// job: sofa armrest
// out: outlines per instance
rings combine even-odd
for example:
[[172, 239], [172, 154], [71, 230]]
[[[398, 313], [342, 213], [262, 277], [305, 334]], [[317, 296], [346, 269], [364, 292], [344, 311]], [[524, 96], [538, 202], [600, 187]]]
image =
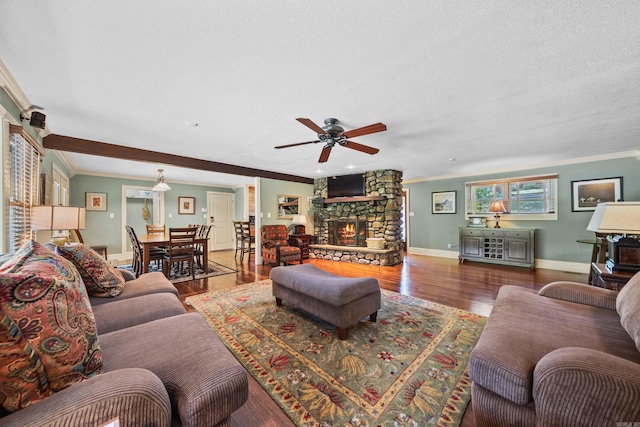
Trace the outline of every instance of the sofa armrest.
[[552, 352], [543, 357], [535, 367], [533, 382], [533, 396], [536, 408], [537, 425], [552, 426], [611, 426], [615, 422], [636, 421], [640, 420], [640, 364], [609, 354], [590, 349], [574, 347], [566, 347]]
[[618, 292], [581, 283], [565, 281], [557, 281], [545, 285], [538, 293], [539, 295], [568, 301], [586, 305], [614, 310], [616, 309], [616, 299]]
[[60, 426], [81, 426], [94, 427], [102, 424], [114, 418], [118, 418], [121, 426], [169, 426], [171, 422], [171, 404], [166, 390], [159, 378], [147, 369], [131, 368], [105, 373], [71, 386], [25, 408], [1, 418], [0, 423], [3, 427], [42, 427], [55, 425]]
[[117, 269], [123, 275], [125, 282], [132, 281], [130, 280], [135, 280], [136, 277], [131, 271], [123, 269]]

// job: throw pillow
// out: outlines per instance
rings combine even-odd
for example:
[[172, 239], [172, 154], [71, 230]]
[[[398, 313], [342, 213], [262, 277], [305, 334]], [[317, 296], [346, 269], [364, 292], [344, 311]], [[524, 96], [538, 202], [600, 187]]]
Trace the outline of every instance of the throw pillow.
[[[42, 363], [51, 390], [55, 392], [102, 372], [102, 355], [99, 345], [94, 317], [84, 287], [56, 276], [24, 271], [24, 272], [0, 274], [0, 290], [2, 310], [5, 315], [12, 319], [33, 348], [35, 353]], [[40, 261], [32, 261], [24, 264], [22, 268], [29, 267], [37, 268], [47, 264]]]
[[119, 295], [122, 291], [125, 285], [125, 280], [121, 272], [109, 264], [96, 252], [91, 248], [82, 244], [81, 243], [56, 247], [56, 253], [62, 256], [73, 263], [79, 272], [89, 295], [96, 297], [113, 297]]
[[616, 310], [620, 316], [620, 320], [621, 324], [634, 341], [640, 352], [640, 272], [634, 275], [620, 291], [616, 299]]
[[[52, 394], [44, 368], [31, 344], [25, 337], [23, 333], [10, 316], [8, 316], [0, 304], [0, 361], [0, 405], [9, 412], [14, 412], [40, 400]], [[7, 295], [2, 295], [3, 300]]]

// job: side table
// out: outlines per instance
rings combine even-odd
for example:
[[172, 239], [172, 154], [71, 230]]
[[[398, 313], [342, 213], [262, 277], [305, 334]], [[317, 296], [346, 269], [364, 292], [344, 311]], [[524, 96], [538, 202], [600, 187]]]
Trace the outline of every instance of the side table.
[[290, 237], [298, 239], [301, 243], [302, 245], [301, 250], [302, 248], [302, 258], [304, 259], [308, 259], [309, 257], [310, 245], [310, 240], [312, 236], [307, 234], [291, 234]]
[[592, 278], [591, 285], [608, 289], [617, 290], [619, 291], [634, 275], [634, 273], [624, 272], [616, 272], [612, 271], [603, 263], [594, 263], [591, 264], [591, 273]]

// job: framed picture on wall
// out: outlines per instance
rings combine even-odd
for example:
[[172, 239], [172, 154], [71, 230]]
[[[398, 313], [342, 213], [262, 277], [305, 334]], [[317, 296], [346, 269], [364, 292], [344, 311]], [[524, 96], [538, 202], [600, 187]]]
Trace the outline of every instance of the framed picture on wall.
[[107, 193], [103, 193], [85, 192], [85, 207], [87, 211], [107, 211]]
[[456, 191], [443, 191], [441, 192], [432, 192], [432, 214], [456, 214]]
[[596, 179], [588, 180], [572, 181], [572, 211], [594, 211], [598, 203], [607, 202], [615, 202], [623, 199], [623, 177], [615, 177], [613, 178]]
[[195, 214], [195, 197], [191, 197], [179, 196], [178, 199], [178, 214], [184, 214], [191, 215]]

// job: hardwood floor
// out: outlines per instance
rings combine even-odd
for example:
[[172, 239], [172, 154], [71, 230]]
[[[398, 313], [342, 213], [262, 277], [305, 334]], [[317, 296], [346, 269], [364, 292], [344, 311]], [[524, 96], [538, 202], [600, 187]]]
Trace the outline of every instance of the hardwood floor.
[[[509, 267], [469, 262], [460, 265], [456, 259], [452, 259], [412, 255], [406, 255], [403, 264], [390, 267], [370, 266], [313, 259], [308, 261], [327, 271], [349, 277], [373, 276], [377, 278], [382, 288], [470, 311], [485, 316], [489, 315], [499, 289], [504, 285], [516, 285], [525, 287], [536, 293], [543, 285], [554, 281], [565, 280], [587, 283], [588, 275], [540, 269], [532, 271], [525, 268]], [[191, 295], [247, 283], [268, 278], [271, 265], [255, 265], [253, 261], [249, 264], [234, 258], [234, 251], [210, 252], [209, 259], [238, 270], [236, 274], [231, 274], [177, 284], [181, 300]], [[231, 425], [235, 427], [272, 427], [295, 426], [286, 415], [249, 374], [249, 401], [231, 417]], [[476, 427], [470, 404], [467, 409], [461, 427]]]

